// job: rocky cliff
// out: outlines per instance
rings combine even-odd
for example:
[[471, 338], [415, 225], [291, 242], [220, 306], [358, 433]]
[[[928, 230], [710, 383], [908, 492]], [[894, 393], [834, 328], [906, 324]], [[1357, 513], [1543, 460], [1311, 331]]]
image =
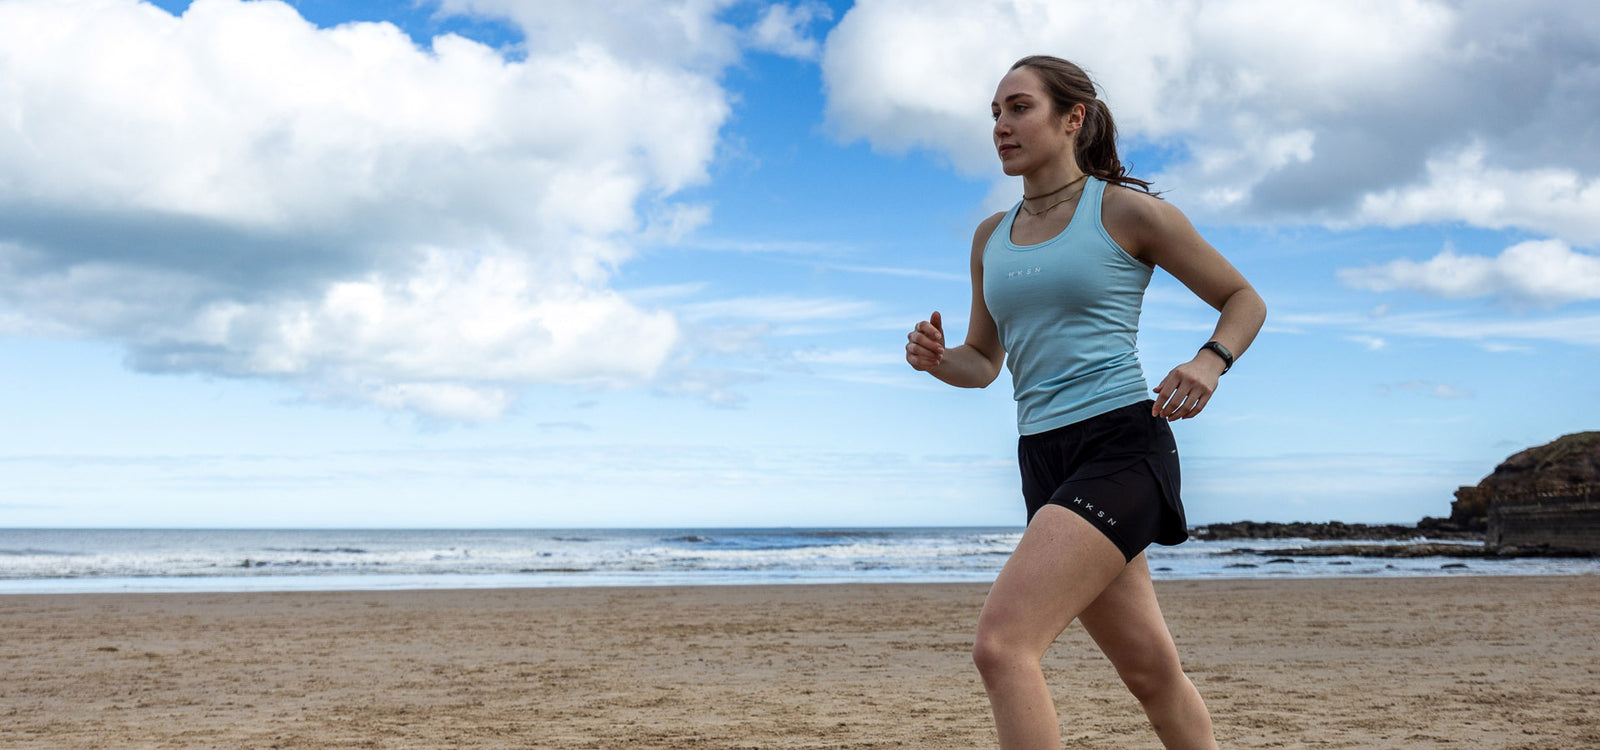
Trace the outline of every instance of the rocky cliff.
[[1459, 488], [1449, 521], [1464, 527], [1485, 529], [1486, 544], [1491, 550], [1542, 549], [1557, 551], [1600, 553], [1600, 432], [1591, 431], [1564, 436], [1552, 442], [1513, 454], [1475, 487]]
[[[1191, 529], [1192, 538], [1203, 540], [1254, 539], [1370, 540], [1415, 541], [1411, 544], [1365, 545], [1308, 548], [1299, 554], [1406, 556], [1447, 554], [1453, 556], [1600, 556], [1600, 432], [1585, 432], [1565, 436], [1548, 444], [1524, 450], [1506, 459], [1477, 485], [1458, 488], [1449, 518], [1424, 517], [1416, 526], [1328, 523], [1259, 523], [1247, 521], [1207, 525]], [[1256, 554], [1285, 555], [1287, 550], [1265, 550]], [[1483, 546], [1462, 546], [1458, 542], [1483, 540]], [[1439, 545], [1441, 539], [1459, 544]]]

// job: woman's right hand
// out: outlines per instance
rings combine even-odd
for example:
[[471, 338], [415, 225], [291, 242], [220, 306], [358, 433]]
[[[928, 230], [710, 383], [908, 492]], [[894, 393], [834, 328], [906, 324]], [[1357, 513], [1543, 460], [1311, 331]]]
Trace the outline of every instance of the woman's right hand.
[[928, 371], [942, 363], [945, 350], [945, 341], [940, 313], [935, 310], [928, 320], [919, 322], [908, 335], [908, 343], [906, 347], [906, 361], [917, 371]]

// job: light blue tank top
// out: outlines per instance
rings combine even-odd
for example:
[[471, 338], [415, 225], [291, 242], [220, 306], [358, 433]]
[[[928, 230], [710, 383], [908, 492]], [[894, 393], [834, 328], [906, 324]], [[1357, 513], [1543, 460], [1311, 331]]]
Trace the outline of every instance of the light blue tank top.
[[983, 295], [1005, 348], [1018, 408], [1018, 429], [1022, 435], [1044, 432], [1149, 398], [1137, 352], [1137, 330], [1144, 293], [1153, 271], [1114, 243], [1100, 219], [1105, 181], [1089, 177], [1074, 215], [1064, 232], [1041, 244], [1020, 246], [1011, 242], [1011, 230], [1021, 202], [1009, 211], [990, 237], [983, 253]]

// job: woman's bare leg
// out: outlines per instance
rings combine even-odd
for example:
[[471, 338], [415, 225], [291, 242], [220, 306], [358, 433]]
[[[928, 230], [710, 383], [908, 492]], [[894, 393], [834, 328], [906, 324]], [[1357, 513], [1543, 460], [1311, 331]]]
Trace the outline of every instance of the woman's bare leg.
[[1165, 748], [1169, 750], [1213, 750], [1217, 747], [1209, 714], [1196, 688], [1183, 672], [1175, 645], [1163, 619], [1156, 597], [1145, 556], [1140, 554], [1124, 568], [1120, 575], [1079, 615], [1079, 621], [1116, 668], [1127, 687], [1140, 702]]
[[1085, 519], [1062, 507], [1048, 505], [1038, 510], [988, 595], [979, 622], [973, 656], [991, 701], [1002, 750], [1059, 750], [1060, 734], [1057, 714], [1039, 662], [1054, 639], [1116, 579], [1126, 564], [1121, 551]]

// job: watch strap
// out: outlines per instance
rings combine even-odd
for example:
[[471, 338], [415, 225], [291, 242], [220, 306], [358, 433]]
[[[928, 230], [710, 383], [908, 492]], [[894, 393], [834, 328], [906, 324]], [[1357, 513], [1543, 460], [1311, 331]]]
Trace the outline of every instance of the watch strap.
[[1224, 363], [1224, 368], [1223, 373], [1228, 372], [1234, 364], [1235, 358], [1233, 354], [1223, 345], [1219, 341], [1212, 340], [1202, 346], [1200, 350], [1209, 350], [1221, 358]]

